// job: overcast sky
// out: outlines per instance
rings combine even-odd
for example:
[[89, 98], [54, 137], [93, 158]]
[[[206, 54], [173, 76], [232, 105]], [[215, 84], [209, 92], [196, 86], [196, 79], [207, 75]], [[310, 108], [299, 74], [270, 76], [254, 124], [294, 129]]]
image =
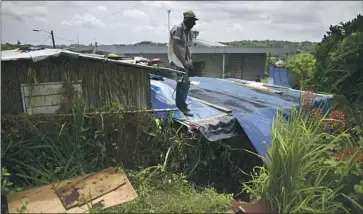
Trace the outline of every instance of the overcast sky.
[[198, 38], [209, 41], [260, 40], [268, 39], [273, 40], [306, 41], [320, 41], [330, 25], [351, 20], [363, 11], [363, 1], [337, 1], [333, 2], [325, 1], [306, 2], [300, 1], [275, 1], [238, 1], [224, 2], [210, 1], [179, 2], [155, 1], [88, 1], [67, 1], [51, 2], [41, 1], [27, 2], [1, 1], [2, 42], [16, 43], [19, 39], [22, 43], [37, 44], [46, 44], [51, 45], [51, 38], [45, 33], [32, 31], [33, 27], [49, 31], [53, 28], [57, 44], [64, 44], [77, 43], [77, 35], [81, 44], [89, 44], [96, 40], [100, 44], [129, 44], [144, 41], [149, 41], [166, 43], [168, 34], [167, 10], [171, 9], [170, 18], [171, 25], [181, 23], [183, 11], [190, 9], [194, 11], [200, 19], [195, 27], [200, 33]]

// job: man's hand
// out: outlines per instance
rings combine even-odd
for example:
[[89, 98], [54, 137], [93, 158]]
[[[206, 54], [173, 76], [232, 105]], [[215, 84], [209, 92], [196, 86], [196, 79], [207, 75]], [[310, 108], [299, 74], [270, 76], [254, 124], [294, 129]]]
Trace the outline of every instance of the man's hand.
[[192, 70], [193, 66], [191, 61], [185, 61], [183, 64], [184, 67], [186, 71], [188, 71]]

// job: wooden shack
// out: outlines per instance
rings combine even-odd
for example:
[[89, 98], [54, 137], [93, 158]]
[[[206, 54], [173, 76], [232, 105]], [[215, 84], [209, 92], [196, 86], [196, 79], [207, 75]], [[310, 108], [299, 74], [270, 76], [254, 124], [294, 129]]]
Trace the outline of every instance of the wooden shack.
[[131, 109], [146, 109], [150, 108], [150, 82], [149, 73], [155, 73], [155, 68], [148, 66], [144, 66], [122, 62], [115, 60], [110, 60], [101, 56], [77, 53], [65, 50], [55, 49], [42, 49], [44, 50], [24, 51], [16, 50], [6, 51], [2, 51], [1, 74], [1, 113], [19, 113], [23, 112], [42, 113], [54, 113], [58, 111], [64, 101], [66, 90], [65, 83], [71, 83], [76, 91], [80, 92], [86, 103], [92, 109], [107, 109], [114, 103], [118, 103]]

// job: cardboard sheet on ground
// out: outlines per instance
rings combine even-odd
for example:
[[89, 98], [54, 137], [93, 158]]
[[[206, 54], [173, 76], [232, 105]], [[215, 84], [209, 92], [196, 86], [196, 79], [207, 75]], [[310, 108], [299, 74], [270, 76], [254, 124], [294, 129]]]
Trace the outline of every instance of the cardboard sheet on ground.
[[[133, 188], [127, 177], [123, 171], [115, 172], [116, 168], [108, 168], [97, 173], [93, 173], [86, 175], [43, 186], [30, 189], [8, 195], [8, 205], [9, 213], [19, 213], [23, 206], [26, 213], [88, 213], [89, 207], [102, 208], [106, 208], [130, 201], [137, 197], [136, 191]], [[56, 191], [61, 192], [65, 192], [59, 196], [57, 195]]]

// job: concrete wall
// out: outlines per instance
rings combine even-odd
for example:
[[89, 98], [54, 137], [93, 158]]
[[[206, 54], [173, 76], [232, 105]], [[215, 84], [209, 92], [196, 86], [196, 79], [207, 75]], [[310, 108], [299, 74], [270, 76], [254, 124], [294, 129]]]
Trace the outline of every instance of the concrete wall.
[[[230, 70], [233, 69], [236, 76], [236, 78], [241, 78], [247, 80], [255, 80], [257, 75], [263, 75], [265, 64], [265, 60], [266, 54], [225, 54], [225, 76], [231, 72]], [[192, 54], [192, 58], [193, 62], [205, 62], [205, 68], [202, 73], [203, 76], [208, 77], [222, 78], [223, 64], [223, 54], [215, 54]], [[153, 58], [159, 58], [162, 60], [165, 67], [169, 67], [169, 63], [167, 54], [142, 54], [142, 56], [150, 59]], [[126, 56], [140, 56], [140, 54], [129, 54]]]
[[223, 55], [221, 54], [193, 54], [192, 57], [193, 62], [205, 62], [205, 68], [203, 72], [202, 71], [202, 75], [206, 77], [210, 77], [221, 78], [222, 76], [222, 67], [223, 61], [222, 63], [223, 57]]
[[245, 54], [244, 57], [244, 62], [242, 75], [242, 79], [247, 80], [252, 80], [252, 81], [256, 80], [258, 74], [261, 78], [262, 77], [264, 73], [265, 65], [266, 54]]

